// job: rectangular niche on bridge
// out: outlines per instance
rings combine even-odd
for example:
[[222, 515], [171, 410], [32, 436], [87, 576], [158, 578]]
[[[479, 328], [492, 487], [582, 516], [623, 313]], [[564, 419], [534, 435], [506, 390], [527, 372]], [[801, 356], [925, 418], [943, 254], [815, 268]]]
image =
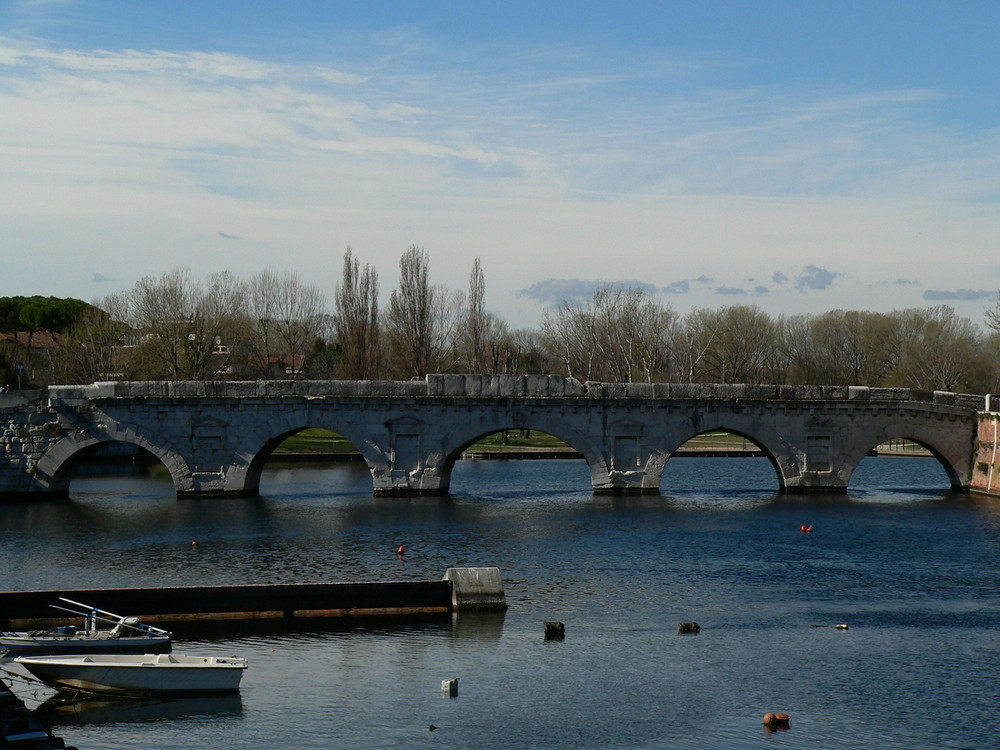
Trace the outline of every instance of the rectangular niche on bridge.
[[614, 441], [613, 465], [616, 470], [623, 471], [634, 470], [640, 467], [639, 441], [639, 437], [635, 436], [616, 436]]
[[400, 472], [407, 474], [418, 468], [420, 463], [419, 444], [419, 435], [396, 435], [394, 438], [393, 473]]
[[830, 456], [831, 436], [807, 436], [806, 469], [810, 471], [822, 472], [830, 470]]

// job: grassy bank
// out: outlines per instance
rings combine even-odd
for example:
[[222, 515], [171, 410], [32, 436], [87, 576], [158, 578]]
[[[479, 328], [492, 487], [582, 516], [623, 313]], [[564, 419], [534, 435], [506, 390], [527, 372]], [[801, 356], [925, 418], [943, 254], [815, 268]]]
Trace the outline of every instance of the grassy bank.
[[[469, 447], [468, 451], [479, 452], [501, 451], [511, 449], [534, 449], [573, 450], [570, 446], [552, 435], [535, 430], [521, 430], [517, 429], [487, 436]], [[338, 434], [318, 428], [305, 430], [290, 437], [277, 448], [275, 453], [358, 453], [357, 448]], [[707, 433], [696, 437], [684, 444], [687, 449], [721, 449], [730, 450], [753, 449], [754, 445], [740, 436], [727, 433]]]

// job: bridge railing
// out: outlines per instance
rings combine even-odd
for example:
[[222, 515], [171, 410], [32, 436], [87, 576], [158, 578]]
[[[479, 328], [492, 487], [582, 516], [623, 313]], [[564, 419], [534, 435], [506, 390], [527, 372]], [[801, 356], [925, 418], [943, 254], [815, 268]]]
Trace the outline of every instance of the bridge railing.
[[484, 397], [634, 399], [763, 400], [830, 401], [912, 401], [948, 405], [979, 411], [1000, 409], [1000, 397], [958, 393], [897, 388], [872, 388], [865, 386], [794, 386], [784, 385], [585, 382], [554, 375], [532, 375], [429, 374], [423, 379], [400, 381], [120, 381], [78, 385], [49, 386], [48, 399], [61, 401], [140, 398], [182, 398], [369, 397], [392, 398], [451, 397], [475, 398]]

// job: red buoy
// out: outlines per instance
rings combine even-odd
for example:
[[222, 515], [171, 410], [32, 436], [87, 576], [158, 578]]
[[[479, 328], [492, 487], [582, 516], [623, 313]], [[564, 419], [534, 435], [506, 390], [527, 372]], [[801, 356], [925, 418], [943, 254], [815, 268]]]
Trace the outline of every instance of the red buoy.
[[763, 718], [763, 724], [769, 728], [782, 727], [788, 727], [790, 724], [790, 716], [785, 713], [766, 713]]
[[403, 556], [405, 552], [405, 548], [403, 544], [399, 544], [397, 551], [397, 555], [401, 557]]

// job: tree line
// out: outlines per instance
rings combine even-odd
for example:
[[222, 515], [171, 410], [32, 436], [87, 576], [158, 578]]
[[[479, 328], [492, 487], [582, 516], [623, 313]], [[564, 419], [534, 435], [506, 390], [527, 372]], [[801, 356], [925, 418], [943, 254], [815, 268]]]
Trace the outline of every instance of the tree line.
[[331, 295], [293, 273], [267, 269], [245, 279], [224, 271], [199, 280], [184, 268], [140, 279], [132, 288], [92, 302], [21, 297], [0, 299], [0, 331], [55, 329], [63, 335], [44, 353], [16, 338], [0, 347], [0, 363], [10, 383], [14, 360], [28, 361], [32, 383], [88, 383], [102, 380], [317, 379], [409, 379], [431, 373], [557, 373], [583, 381], [708, 382], [890, 386], [978, 393], [1000, 391], [1000, 298], [986, 314], [985, 330], [945, 305], [883, 312], [835, 310], [819, 314], [771, 315], [752, 304], [695, 309], [684, 316], [640, 288], [604, 285], [584, 304], [564, 300], [544, 313], [538, 329], [514, 329], [485, 306], [485, 274], [478, 258], [473, 262], [466, 291], [431, 284], [429, 254], [417, 245], [401, 254], [397, 284], [382, 307], [378, 273], [346, 249], [341, 277]]

